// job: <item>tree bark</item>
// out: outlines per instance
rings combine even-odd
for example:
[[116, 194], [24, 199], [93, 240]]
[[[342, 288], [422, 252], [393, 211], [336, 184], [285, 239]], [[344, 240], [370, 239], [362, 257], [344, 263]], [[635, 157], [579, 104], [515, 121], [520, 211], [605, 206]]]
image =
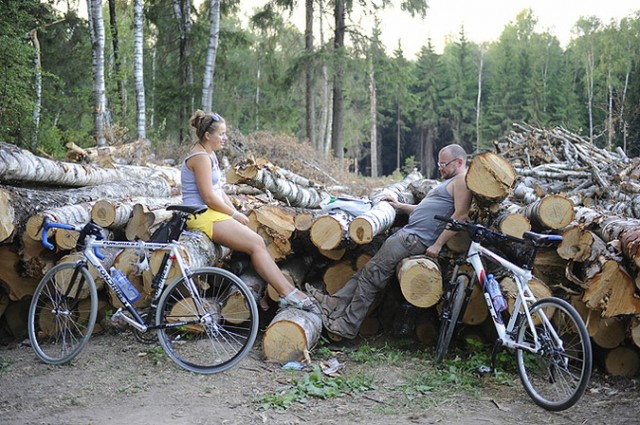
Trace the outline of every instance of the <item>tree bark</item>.
[[212, 112], [213, 86], [215, 67], [215, 63], [217, 54], [220, 26], [220, 0], [209, 0], [209, 37], [208, 46], [206, 54], [205, 67], [203, 74], [202, 110]]
[[94, 186], [107, 183], [122, 182], [129, 180], [144, 180], [148, 182], [158, 179], [163, 179], [172, 187], [180, 185], [180, 170], [172, 167], [146, 166], [130, 166], [124, 165], [113, 168], [107, 168], [91, 165], [78, 164], [51, 160], [36, 156], [27, 151], [10, 144], [0, 142], [0, 182], [43, 183], [49, 185], [72, 187]]
[[320, 317], [313, 313], [294, 308], [285, 308], [278, 312], [266, 330], [263, 337], [263, 353], [266, 361], [271, 362], [283, 363], [302, 360], [315, 345], [319, 339], [322, 328], [322, 322]]
[[347, 242], [349, 238], [348, 228], [350, 223], [353, 218], [350, 214], [339, 210], [334, 210], [326, 215], [317, 217], [313, 223], [310, 230], [310, 237], [313, 244], [320, 249], [325, 250], [334, 250], [343, 247]]
[[106, 146], [105, 129], [109, 122], [107, 118], [107, 103], [104, 72], [104, 53], [105, 39], [104, 24], [102, 12], [102, 0], [88, 0], [90, 38], [92, 43], [93, 83], [94, 107], [94, 136], [97, 146]]
[[[306, 208], [317, 208], [324, 202], [330, 198], [329, 194], [321, 188], [315, 187], [313, 183], [290, 172], [283, 172], [276, 167], [264, 161], [256, 161], [247, 159], [237, 164], [234, 168], [235, 177], [230, 179], [232, 183], [248, 181], [273, 193], [274, 197], [292, 206]], [[301, 185], [304, 181], [308, 186]]]
[[139, 140], [146, 140], [146, 103], [144, 85], [144, 67], [143, 63], [144, 56], [143, 19], [144, 21], [143, 10], [143, 0], [134, 0], [133, 4], [134, 14], [134, 72], [136, 99], [137, 135]]
[[422, 177], [419, 172], [415, 171], [405, 177], [401, 182], [395, 183], [387, 187], [375, 190], [370, 197], [373, 202], [373, 207], [365, 213], [353, 219], [349, 225], [348, 231], [351, 240], [357, 244], [366, 244], [372, 241], [376, 235], [381, 234], [390, 228], [396, 217], [396, 213], [393, 207], [386, 201], [380, 200], [385, 196], [392, 196], [404, 203], [414, 204], [414, 199], [413, 195], [408, 189], [409, 185]]

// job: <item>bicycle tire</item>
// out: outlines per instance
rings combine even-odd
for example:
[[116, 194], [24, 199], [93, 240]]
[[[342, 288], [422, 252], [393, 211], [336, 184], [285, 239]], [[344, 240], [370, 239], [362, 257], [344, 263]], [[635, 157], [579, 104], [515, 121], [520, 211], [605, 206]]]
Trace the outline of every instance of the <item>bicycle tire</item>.
[[442, 361], [447, 353], [451, 341], [462, 307], [465, 294], [466, 278], [463, 274], [456, 278], [456, 283], [455, 287], [447, 301], [443, 307], [440, 323], [440, 328], [436, 348], [435, 358], [438, 363]]
[[156, 316], [156, 322], [159, 327], [158, 338], [161, 345], [167, 354], [176, 364], [189, 371], [201, 374], [210, 374], [222, 372], [234, 366], [244, 358], [252, 348], [256, 338], [259, 324], [257, 304], [253, 294], [237, 276], [223, 269], [212, 267], [205, 267], [193, 271], [191, 278], [198, 292], [193, 298], [185, 283], [185, 277], [180, 277], [166, 287], [160, 299]]
[[[96, 321], [98, 306], [98, 297], [95, 282], [85, 264], [76, 262], [67, 262], [56, 265], [45, 274], [37, 286], [30, 304], [28, 316], [28, 333], [32, 348], [39, 359], [48, 364], [57, 365], [67, 363], [77, 356], [86, 344], [91, 336]], [[77, 268], [78, 274], [73, 273]]]
[[[577, 311], [566, 301], [554, 297], [542, 299], [534, 303], [530, 309], [542, 347], [542, 352], [537, 354], [520, 349], [516, 350], [516, 357], [519, 375], [526, 392], [536, 404], [550, 411], [561, 411], [573, 406], [582, 396], [589, 382], [593, 360], [590, 340], [587, 329]], [[545, 309], [550, 321], [563, 344], [562, 350], [554, 344], [547, 326], [540, 320], [535, 320], [538, 311]], [[530, 328], [524, 322], [518, 333], [518, 343], [533, 343]]]

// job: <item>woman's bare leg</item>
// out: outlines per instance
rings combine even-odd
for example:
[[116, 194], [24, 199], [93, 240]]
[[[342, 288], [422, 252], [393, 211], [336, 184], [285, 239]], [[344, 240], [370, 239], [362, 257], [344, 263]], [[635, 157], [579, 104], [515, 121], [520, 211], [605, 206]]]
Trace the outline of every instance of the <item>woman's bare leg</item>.
[[[285, 277], [269, 253], [262, 238], [256, 233], [249, 228], [234, 220], [226, 220], [213, 223], [213, 241], [228, 247], [233, 250], [245, 253], [249, 255], [253, 266], [257, 273], [269, 283], [283, 298], [296, 288], [285, 278]], [[300, 291], [296, 294], [296, 298], [303, 300], [307, 295]]]

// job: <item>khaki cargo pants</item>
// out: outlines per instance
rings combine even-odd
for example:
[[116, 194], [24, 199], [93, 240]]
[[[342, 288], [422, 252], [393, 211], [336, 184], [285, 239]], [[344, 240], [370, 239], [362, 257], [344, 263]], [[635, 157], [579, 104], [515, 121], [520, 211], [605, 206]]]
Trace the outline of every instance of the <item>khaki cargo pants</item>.
[[403, 259], [410, 256], [425, 254], [426, 247], [416, 236], [401, 229], [387, 239], [378, 251], [361, 270], [348, 281], [344, 287], [331, 296], [329, 304], [336, 306], [325, 318], [324, 322], [329, 331], [334, 332], [345, 338], [352, 339], [356, 337], [370, 306], [373, 302], [377, 293], [384, 289], [394, 275], [397, 264]]

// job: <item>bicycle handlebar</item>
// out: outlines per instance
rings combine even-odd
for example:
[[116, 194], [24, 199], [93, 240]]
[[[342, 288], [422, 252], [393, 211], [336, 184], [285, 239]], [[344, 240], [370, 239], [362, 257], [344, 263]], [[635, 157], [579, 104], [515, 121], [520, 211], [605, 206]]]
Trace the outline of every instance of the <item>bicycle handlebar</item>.
[[[44, 216], [42, 226], [41, 242], [47, 249], [52, 250], [56, 247], [48, 241], [48, 231], [52, 228], [57, 228], [67, 230], [74, 230], [80, 233], [76, 247], [83, 250], [86, 244], [86, 237], [90, 235], [94, 236], [99, 240], [104, 239], [101, 228], [94, 223], [88, 223], [83, 226], [74, 226], [69, 224], [53, 222], [48, 216]], [[94, 247], [94, 254], [102, 261], [105, 257], [100, 251], [98, 247]]]
[[439, 215], [435, 215], [434, 218], [438, 220], [446, 222], [450, 224], [450, 230], [457, 231], [463, 230], [467, 232], [474, 241], [479, 242], [486, 239], [488, 242], [503, 241], [510, 241], [520, 243], [527, 243], [523, 239], [492, 230], [481, 225], [461, 221]]

